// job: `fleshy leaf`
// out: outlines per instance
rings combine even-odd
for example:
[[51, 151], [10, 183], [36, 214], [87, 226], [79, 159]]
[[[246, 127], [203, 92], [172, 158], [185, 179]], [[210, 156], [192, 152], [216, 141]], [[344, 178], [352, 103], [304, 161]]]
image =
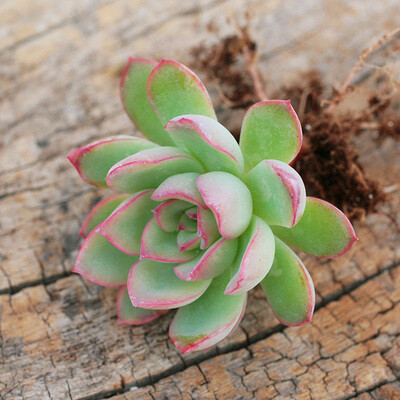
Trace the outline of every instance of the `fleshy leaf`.
[[184, 353], [193, 351], [206, 349], [214, 345], [223, 339], [234, 330], [243, 316], [246, 305], [247, 294], [246, 293], [235, 296], [228, 296], [224, 295], [224, 289], [229, 279], [229, 274], [225, 273], [214, 279], [213, 279], [209, 287], [199, 299], [179, 309], [170, 326], [170, 336], [175, 345]]
[[201, 239], [201, 243], [200, 248], [205, 249], [214, 243], [220, 236], [217, 223], [214, 215], [212, 211], [208, 209], [204, 209], [198, 208], [197, 215], [197, 231], [198, 235]]
[[91, 232], [82, 245], [77, 258], [75, 266], [72, 271], [81, 275], [87, 279], [101, 286], [120, 286], [125, 285], [131, 266], [138, 260], [138, 257], [125, 254], [116, 248], [103, 236], [95, 230]]
[[235, 257], [238, 245], [238, 240], [236, 239], [231, 240], [223, 238], [221, 238], [210, 247], [199, 255], [198, 257], [188, 262], [180, 264], [175, 267], [175, 272], [179, 278], [188, 281], [210, 279], [214, 278], [222, 273], [225, 269], [231, 265]]
[[168, 146], [174, 145], [169, 135], [164, 129], [163, 125], [155, 113], [148, 100], [146, 91], [148, 78], [151, 72], [158, 63], [152, 60], [140, 58], [129, 58], [128, 62], [122, 74], [120, 85], [120, 96], [125, 110], [130, 118], [142, 134], [152, 141], [161, 145]]
[[130, 299], [126, 286], [122, 286], [118, 294], [117, 303], [118, 322], [120, 326], [125, 324], [132, 325], [141, 325], [151, 321], [166, 313], [166, 310], [152, 310], [140, 308], [138, 307], [134, 308]]
[[290, 248], [277, 238], [275, 238], [275, 256], [273, 265], [267, 275], [261, 283], [269, 303], [274, 313], [281, 323], [286, 325], [295, 326], [310, 322], [313, 312], [315, 304], [315, 294], [312, 280], [308, 272], [299, 258]]
[[85, 238], [89, 235], [92, 230], [109, 217], [109, 216], [123, 201], [127, 199], [128, 195], [122, 194], [115, 194], [104, 199], [95, 205], [92, 209], [89, 214], [84, 221], [81, 227], [80, 232], [80, 236]]
[[270, 100], [257, 103], [248, 110], [244, 118], [242, 125], [240, 139], [240, 145], [245, 161], [245, 168], [247, 171], [253, 168], [261, 161], [265, 159], [272, 159], [279, 160], [286, 163], [290, 163], [298, 153], [301, 147], [302, 141], [302, 132], [299, 120], [294, 110], [289, 101], [277, 100]]
[[225, 295], [236, 295], [248, 291], [261, 282], [271, 268], [273, 262], [275, 245], [274, 241], [274, 237], [270, 227], [261, 219], [254, 215], [250, 224], [247, 230], [239, 239], [239, 244], [237, 256], [232, 266], [232, 270], [235, 274], [230, 281], [225, 290]]
[[184, 231], [195, 232], [197, 228], [197, 224], [196, 220], [194, 220], [188, 217], [185, 212], [185, 214], [182, 214], [179, 223], [178, 231]]
[[246, 186], [240, 179], [233, 175], [225, 172], [216, 171], [200, 175], [197, 179], [197, 185], [204, 200], [207, 205], [213, 212], [217, 222], [219, 230], [222, 236], [228, 239], [232, 239], [241, 235], [247, 228], [250, 222], [252, 214], [252, 200], [250, 192]]
[[253, 212], [270, 225], [277, 225], [289, 228], [293, 227], [299, 220], [303, 214], [306, 202], [306, 194], [303, 182], [299, 174], [292, 168], [288, 165], [280, 161], [274, 160], [264, 160], [251, 170], [246, 177], [246, 183], [252, 195], [253, 201]]
[[127, 282], [129, 296], [134, 307], [140, 307], [148, 309], [166, 309], [177, 308], [192, 302], [202, 295], [210, 284], [210, 281], [187, 282], [180, 279], [174, 273], [173, 265], [164, 263], [160, 263], [152, 260], [143, 259], [132, 266]]
[[178, 232], [177, 237], [177, 243], [179, 251], [193, 250], [194, 249], [199, 248], [200, 243], [200, 239], [197, 234], [197, 232], [191, 232], [182, 230]]
[[130, 197], [115, 210], [110, 216], [97, 230], [101, 234], [105, 237], [117, 248], [127, 254], [136, 255], [140, 255], [141, 239], [143, 230], [147, 223], [153, 216], [152, 209], [158, 204], [151, 200], [152, 190], [146, 190], [135, 194]]
[[153, 210], [154, 214], [159, 225], [162, 229], [168, 232], [177, 232], [182, 214], [186, 210], [191, 207], [191, 204], [185, 201], [175, 199], [171, 199], [160, 204]]
[[274, 234], [288, 245], [309, 254], [322, 257], [335, 258], [347, 252], [357, 240], [354, 230], [349, 220], [341, 211], [331, 204], [323, 200], [311, 197], [307, 197], [306, 206], [303, 215], [297, 224], [291, 229], [275, 226], [270, 226]]
[[148, 98], [154, 110], [164, 125], [173, 118], [181, 115], [192, 114], [204, 115], [216, 119], [215, 113], [209, 96], [204, 86], [196, 75], [189, 69], [183, 65], [175, 61], [169, 60], [162, 60], [154, 69], [150, 74], [147, 85], [147, 92]]
[[185, 149], [195, 156], [200, 161], [207, 171], [217, 171], [219, 170], [231, 173], [235, 175], [242, 175], [244, 168], [244, 160], [239, 145], [229, 131], [214, 119], [201, 115], [186, 115], [177, 117], [169, 121], [165, 128], [169, 133], [177, 145]]
[[198, 173], [190, 172], [172, 175], [159, 185], [152, 195], [152, 199], [158, 201], [163, 201], [171, 199], [180, 199], [201, 207], [206, 208], [206, 206], [200, 193], [196, 185], [196, 180], [199, 175]]
[[167, 232], [160, 228], [155, 217], [153, 217], [146, 226], [143, 232], [141, 244], [141, 258], [146, 258], [162, 262], [179, 263], [188, 261], [196, 257], [198, 253], [198, 250], [182, 251], [180, 253], [177, 243], [177, 233], [173, 233]]
[[203, 172], [202, 166], [193, 158], [179, 149], [172, 147], [159, 147], [157, 148], [142, 151], [130, 157], [128, 157], [112, 166], [107, 175], [107, 185], [112, 188], [125, 192], [132, 193], [145, 189], [154, 189], [162, 183], [167, 178], [173, 175], [184, 172]]
[[186, 215], [190, 218], [196, 220], [197, 220], [198, 209], [197, 207], [194, 207], [190, 208], [190, 209], [186, 211]]
[[99, 140], [77, 149], [67, 157], [77, 170], [83, 180], [92, 185], [102, 187], [107, 187], [106, 182], [107, 173], [113, 165], [127, 157], [147, 149], [151, 149], [157, 147], [157, 145], [144, 139], [138, 138], [131, 136], [120, 135]]

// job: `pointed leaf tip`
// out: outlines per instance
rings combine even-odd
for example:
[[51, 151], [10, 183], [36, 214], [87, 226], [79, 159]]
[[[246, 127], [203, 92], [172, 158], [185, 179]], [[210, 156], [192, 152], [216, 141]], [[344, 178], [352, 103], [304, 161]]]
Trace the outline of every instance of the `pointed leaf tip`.
[[240, 138], [240, 145], [245, 161], [245, 168], [247, 171], [252, 169], [260, 162], [265, 159], [272, 159], [279, 160], [286, 163], [290, 163], [298, 153], [302, 144], [302, 132], [300, 122], [294, 110], [289, 101], [279, 100], [270, 100], [257, 103], [248, 110], [243, 120]]
[[210, 98], [204, 86], [196, 75], [189, 69], [183, 65], [175, 61], [169, 60], [162, 60], [154, 69], [150, 74], [147, 85], [147, 96], [154, 110], [164, 125], [173, 118], [179, 116], [189, 114], [195, 114], [204, 115], [216, 119], [216, 116]]
[[120, 290], [118, 294], [117, 301], [117, 305], [118, 325], [141, 325], [149, 322], [159, 317], [167, 312], [167, 310], [153, 310], [145, 309], [133, 306], [128, 294], [127, 287], [123, 286]]
[[143, 134], [145, 136], [154, 142], [164, 146], [170, 146], [174, 144], [169, 134], [164, 129], [163, 125], [155, 113], [149, 102], [146, 91], [148, 78], [151, 72], [158, 63], [148, 59], [130, 57], [123, 71], [120, 83], [120, 96], [125, 110], [132, 121]]
[[340, 256], [347, 252], [357, 240], [354, 229], [346, 216], [337, 208], [331, 204], [323, 200], [311, 197], [307, 197], [305, 210], [302, 217], [296, 225], [290, 229], [278, 226], [270, 226], [274, 234], [288, 245], [303, 252], [317, 256], [331, 258], [335, 258]]
[[117, 136], [106, 138], [96, 141], [77, 149], [67, 157], [77, 170], [82, 179], [92, 185], [102, 187], [107, 187], [106, 181], [107, 173], [112, 166], [125, 158], [143, 150], [155, 148], [157, 145], [144, 139], [125, 135]]

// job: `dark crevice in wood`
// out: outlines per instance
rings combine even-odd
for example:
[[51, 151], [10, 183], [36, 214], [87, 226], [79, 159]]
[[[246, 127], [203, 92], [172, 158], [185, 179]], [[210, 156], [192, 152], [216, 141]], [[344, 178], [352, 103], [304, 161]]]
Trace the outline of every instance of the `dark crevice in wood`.
[[[131, 384], [127, 384], [124, 388], [120, 387], [111, 391], [100, 392], [93, 395], [80, 398], [77, 400], [96, 400], [107, 399], [117, 395], [129, 392], [133, 387], [141, 388], [149, 385], [153, 385], [164, 379], [176, 374], [182, 372], [192, 366], [198, 366], [203, 362], [214, 358], [218, 355], [225, 355], [239, 350], [244, 349], [253, 344], [266, 339], [276, 333], [284, 332], [288, 327], [283, 325], [279, 325], [247, 338], [247, 341], [235, 343], [218, 350], [217, 354], [209, 354], [203, 357], [200, 352], [198, 357], [184, 363], [172, 367], [158, 374], [149, 376]], [[366, 283], [380, 276], [388, 273], [395, 268], [400, 266], [400, 260], [376, 273], [371, 275], [365, 279], [357, 281], [345, 287], [341, 290], [328, 296], [316, 304], [315, 312], [331, 303], [339, 300], [343, 297], [351, 293]], [[374, 390], [386, 384], [393, 383], [386, 381], [364, 391], [360, 391], [357, 395]], [[355, 396], [353, 395], [339, 400], [349, 400]]]

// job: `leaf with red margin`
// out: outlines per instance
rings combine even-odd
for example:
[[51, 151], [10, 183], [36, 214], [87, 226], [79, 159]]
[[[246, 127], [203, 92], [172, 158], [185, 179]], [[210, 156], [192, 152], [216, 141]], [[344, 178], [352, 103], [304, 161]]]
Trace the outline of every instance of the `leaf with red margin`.
[[197, 215], [197, 231], [198, 235], [201, 239], [201, 243], [200, 248], [202, 250], [207, 248], [215, 242], [220, 236], [217, 223], [214, 215], [212, 211], [208, 209], [204, 209], [198, 208]]
[[129, 156], [145, 150], [157, 147], [157, 144], [148, 141], [140, 138], [125, 135], [121, 135], [98, 140], [75, 150], [68, 156], [69, 161], [74, 165], [82, 179], [95, 186], [103, 187], [107, 187], [106, 180], [107, 174], [109, 170], [113, 165]]
[[196, 232], [197, 227], [197, 223], [196, 220], [194, 220], [188, 217], [185, 212], [185, 214], [182, 214], [182, 215], [179, 222], [178, 231], [185, 231], [192, 232]]
[[310, 322], [313, 312], [315, 304], [315, 294], [313, 282], [308, 272], [299, 258], [290, 248], [277, 238], [275, 238], [275, 256], [273, 265], [268, 273], [261, 283], [269, 303], [274, 313], [281, 323], [290, 326], [298, 326]]
[[221, 238], [210, 247], [199, 255], [198, 257], [188, 262], [180, 264], [175, 267], [175, 272], [179, 278], [188, 281], [210, 279], [214, 278], [222, 273], [226, 268], [230, 266], [234, 259], [238, 248], [238, 240], [236, 239], [231, 240], [223, 238]]
[[309, 254], [321, 257], [334, 258], [346, 253], [358, 239], [349, 220], [341, 211], [331, 204], [323, 200], [311, 197], [307, 197], [305, 210], [302, 217], [294, 227], [290, 229], [276, 226], [271, 226], [273, 233], [288, 245]]
[[152, 310], [140, 308], [138, 307], [134, 308], [130, 299], [126, 286], [122, 286], [118, 294], [117, 303], [118, 324], [121, 325], [127, 324], [130, 325], [141, 325], [149, 322], [153, 320], [166, 313], [166, 310]]
[[244, 172], [244, 160], [239, 145], [229, 131], [214, 119], [201, 115], [184, 115], [174, 118], [168, 122], [165, 128], [176, 144], [189, 152], [200, 161], [207, 171], [224, 171], [239, 176]]
[[176, 199], [172, 199], [159, 204], [153, 211], [153, 212], [160, 227], [164, 230], [168, 232], [175, 232], [178, 230], [181, 217], [184, 211], [191, 207], [191, 204], [185, 201], [180, 200]]
[[184, 353], [206, 349], [213, 346], [223, 339], [237, 327], [244, 313], [246, 305], [247, 294], [246, 293], [235, 296], [228, 296], [224, 295], [224, 289], [230, 277], [229, 271], [213, 279], [209, 287], [199, 299], [183, 307], [179, 308], [170, 326], [170, 336], [175, 345]]
[[177, 263], [189, 261], [197, 256], [198, 250], [182, 251], [180, 253], [177, 242], [177, 233], [166, 232], [160, 228], [155, 217], [153, 217], [146, 226], [143, 232], [141, 244], [141, 258], [145, 258], [157, 261], [169, 263]]
[[98, 227], [97, 231], [106, 238], [116, 247], [123, 252], [127, 254], [136, 255], [140, 255], [141, 240], [142, 234], [145, 227], [148, 222], [153, 216], [152, 209], [158, 204], [150, 199], [154, 190], [146, 190], [137, 193], [130, 197], [123, 203], [105, 220], [103, 224]]
[[134, 307], [139, 307], [149, 309], [168, 309], [177, 308], [190, 303], [194, 301], [201, 296], [210, 284], [210, 281], [187, 282], [180, 279], [176, 276], [173, 269], [173, 265], [158, 262], [146, 259], [142, 259], [132, 266], [127, 282], [129, 296]]
[[197, 178], [197, 186], [206, 204], [213, 212], [217, 222], [220, 234], [227, 239], [233, 239], [241, 235], [247, 228], [250, 222], [252, 215], [252, 198], [250, 192], [246, 186], [240, 179], [233, 175], [225, 172], [215, 171], [217, 172], [211, 172], [201, 175]]
[[239, 245], [236, 258], [232, 266], [231, 271], [235, 274], [230, 281], [225, 290], [225, 295], [235, 295], [249, 291], [251, 289], [261, 282], [271, 268], [273, 262], [275, 245], [273, 234], [270, 227], [260, 218], [254, 215], [248, 228], [244, 234], [239, 239]]
[[86, 238], [94, 228], [95, 228], [106, 219], [107, 219], [112, 212], [125, 200], [127, 199], [128, 195], [122, 194], [115, 194], [104, 199], [95, 205], [92, 209], [89, 214], [84, 221], [82, 225], [79, 233], [81, 237]]
[[173, 175], [185, 172], [195, 172], [202, 173], [203, 169], [199, 162], [181, 150], [174, 147], [158, 147], [156, 148], [142, 151], [132, 156], [128, 157], [112, 166], [107, 175], [107, 185], [111, 188], [129, 193], [135, 193], [140, 190], [149, 189], [154, 189], [161, 184], [164, 180]]
[[147, 96], [154, 110], [163, 124], [165, 124], [173, 118], [179, 116], [187, 114], [195, 114], [204, 115], [216, 119], [216, 116], [209, 96], [204, 86], [196, 75], [189, 69], [183, 65], [175, 61], [169, 60], [162, 60], [154, 69], [150, 74], [147, 85]]
[[151, 72], [158, 63], [152, 60], [140, 58], [132, 58], [130, 57], [122, 74], [120, 85], [120, 96], [125, 110], [132, 121], [143, 135], [154, 142], [164, 146], [170, 146], [174, 144], [169, 134], [164, 129], [163, 125], [155, 113], [149, 102], [146, 91], [148, 78]]
[[194, 220], [197, 220], [198, 208], [199, 207], [194, 207], [190, 208], [190, 209], [186, 211], [186, 215], [190, 218]]
[[171, 199], [177, 199], [185, 201], [203, 208], [207, 208], [200, 193], [196, 185], [196, 180], [199, 175], [198, 173], [190, 172], [186, 173], [176, 174], [168, 178], [159, 185], [155, 190], [152, 196], [152, 199], [158, 201], [163, 201]]
[[253, 213], [263, 219], [267, 224], [283, 226], [289, 228], [293, 227], [299, 220], [303, 214], [306, 202], [306, 193], [303, 181], [298, 173], [288, 165], [280, 161], [274, 160], [263, 160], [247, 174], [245, 182], [252, 195], [253, 203]]
[[178, 232], [177, 237], [177, 243], [179, 251], [183, 251], [196, 249], [199, 248], [200, 243], [200, 239], [198, 236], [196, 232], [192, 232], [182, 230]]
[[264, 159], [272, 159], [279, 160], [286, 163], [290, 163], [297, 155], [302, 145], [302, 132], [300, 122], [294, 110], [289, 101], [279, 100], [269, 100], [259, 102], [252, 106], [247, 112], [243, 120], [240, 137], [240, 147], [244, 157], [245, 165], [245, 169], [249, 171]]
[[138, 257], [125, 254], [116, 248], [105, 238], [94, 229], [85, 240], [81, 247], [74, 267], [72, 271], [81, 275], [90, 281], [102, 286], [108, 286], [112, 287], [125, 285], [131, 267], [138, 259]]

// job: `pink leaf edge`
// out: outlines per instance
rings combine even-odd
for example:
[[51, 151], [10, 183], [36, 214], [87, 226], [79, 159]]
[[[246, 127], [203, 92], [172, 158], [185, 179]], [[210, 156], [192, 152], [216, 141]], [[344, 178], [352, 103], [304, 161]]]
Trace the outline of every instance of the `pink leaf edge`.
[[141, 320], [137, 322], [133, 322], [128, 320], [123, 319], [120, 312], [121, 306], [122, 296], [126, 288], [125, 286], [122, 286], [118, 293], [117, 300], [117, 307], [118, 325], [124, 325], [139, 326], [152, 321], [163, 315], [169, 311], [167, 310], [160, 310], [156, 313], [154, 313], [146, 318], [144, 318]]
[[[195, 343], [187, 344], [186, 345], [179, 341], [172, 333], [172, 328], [174, 321], [170, 324], [169, 333], [171, 339], [174, 344], [181, 352], [183, 354], [194, 351], [205, 350], [217, 344], [221, 340], [222, 340], [236, 329], [240, 323], [243, 317], [246, 307], [247, 301], [247, 297], [246, 295], [244, 302], [241, 312], [238, 317], [234, 317], [233, 319], [216, 331]], [[220, 339], [219, 336], [222, 333], [228, 329], [228, 333]], [[231, 325], [233, 328], [229, 329]]]

